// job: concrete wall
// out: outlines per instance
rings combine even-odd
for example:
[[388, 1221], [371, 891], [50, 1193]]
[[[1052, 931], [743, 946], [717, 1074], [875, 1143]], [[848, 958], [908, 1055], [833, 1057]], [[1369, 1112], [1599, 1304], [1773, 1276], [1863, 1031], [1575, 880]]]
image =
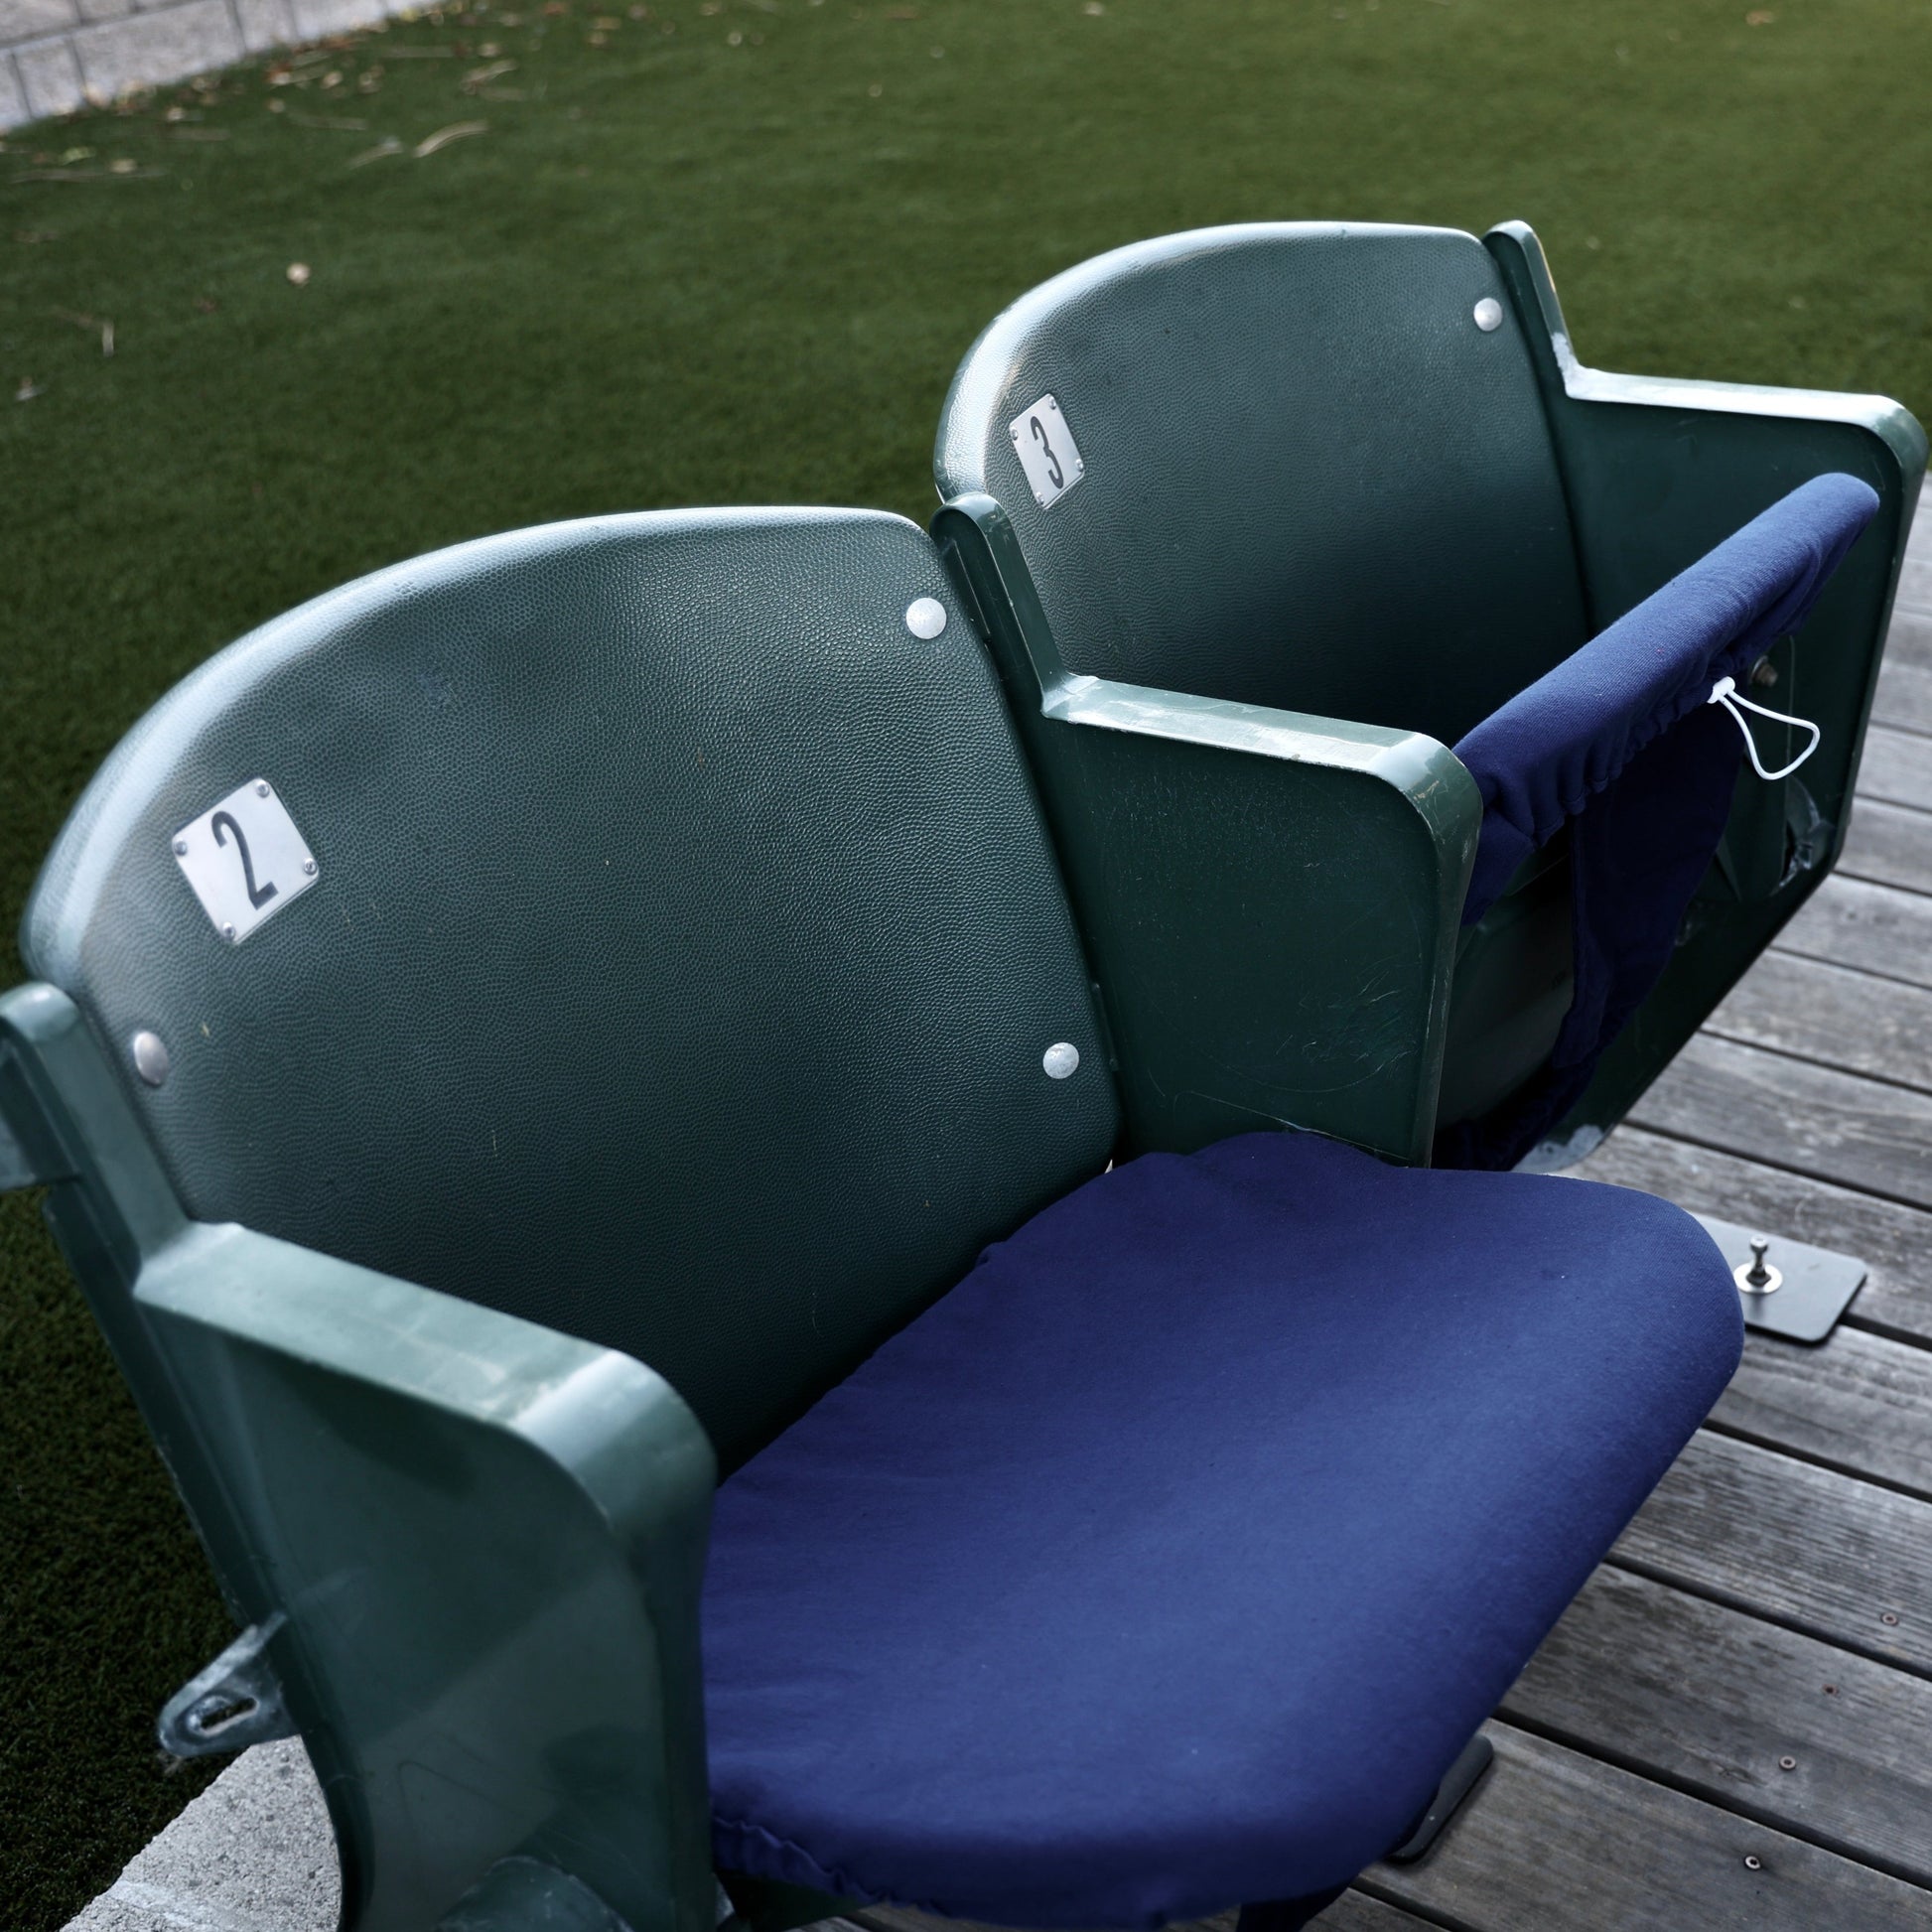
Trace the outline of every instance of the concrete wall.
[[174, 81], [273, 47], [318, 39], [403, 10], [412, 0], [0, 0], [0, 129], [105, 102], [130, 89]]

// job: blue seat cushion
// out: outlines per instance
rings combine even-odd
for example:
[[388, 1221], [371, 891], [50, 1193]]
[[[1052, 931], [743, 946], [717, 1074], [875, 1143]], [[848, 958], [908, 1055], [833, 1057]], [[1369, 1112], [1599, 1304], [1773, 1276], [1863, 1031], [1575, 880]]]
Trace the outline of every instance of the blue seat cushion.
[[1528, 856], [1569, 826], [1576, 992], [1544, 1074], [1486, 1121], [1454, 1125], [1438, 1143], [1437, 1166], [1511, 1167], [1584, 1093], [1603, 1051], [1655, 986], [1671, 956], [1686, 911], [1725, 830], [1743, 743], [1733, 718], [1709, 703], [1715, 683], [1727, 676], [1742, 684], [1759, 656], [1798, 627], [1880, 502], [1871, 486], [1848, 475], [1828, 473], [1792, 490], [1479, 724], [1453, 748], [1477, 784], [1485, 808], [1462, 921], [1478, 920]]
[[704, 1622], [715, 1852], [726, 1869], [996, 1923], [1048, 1927], [1152, 1926], [1249, 1901], [1299, 1898], [1341, 1883], [1392, 1846], [1708, 1410], [1734, 1368], [1742, 1341], [1737, 1297], [1717, 1247], [1690, 1216], [1656, 1198], [1571, 1178], [1397, 1169], [1313, 1136], [1266, 1133], [1121, 1166], [1040, 1212], [722, 1487], [717, 1500]]

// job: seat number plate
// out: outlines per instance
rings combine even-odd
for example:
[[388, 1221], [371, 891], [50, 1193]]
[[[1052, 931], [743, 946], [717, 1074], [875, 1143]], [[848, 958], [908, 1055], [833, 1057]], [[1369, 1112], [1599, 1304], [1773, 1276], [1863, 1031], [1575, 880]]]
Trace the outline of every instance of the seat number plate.
[[1056, 399], [1049, 392], [1012, 421], [1009, 429], [1019, 460], [1037, 503], [1043, 508], [1052, 505], [1082, 479], [1085, 467]]
[[172, 850], [183, 873], [218, 934], [236, 945], [319, 880], [319, 867], [281, 798], [265, 778], [252, 778], [172, 836]]

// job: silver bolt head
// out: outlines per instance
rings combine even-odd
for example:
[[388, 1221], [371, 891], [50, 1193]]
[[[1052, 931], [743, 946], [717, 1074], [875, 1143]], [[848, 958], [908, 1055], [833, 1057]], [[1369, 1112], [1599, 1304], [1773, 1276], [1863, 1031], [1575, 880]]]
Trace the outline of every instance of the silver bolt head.
[[1076, 1071], [1080, 1061], [1079, 1050], [1072, 1042], [1061, 1041], [1050, 1044], [1043, 1054], [1041, 1064], [1046, 1076], [1057, 1081], [1067, 1079]]
[[134, 1034], [130, 1042], [131, 1057], [138, 1076], [148, 1087], [159, 1088], [164, 1084], [170, 1072], [170, 1056], [163, 1040], [153, 1031], [141, 1030]]
[[221, 926], [222, 935], [231, 941], [236, 940], [236, 929], [232, 923], [228, 923]]
[[317, 862], [311, 858], [303, 861], [302, 870], [305, 876], [315, 876], [318, 869]]
[[943, 605], [933, 597], [923, 597], [912, 601], [904, 615], [905, 627], [916, 637], [926, 640], [937, 638], [946, 628], [947, 615]]
[[1485, 297], [1474, 304], [1473, 319], [1478, 329], [1484, 333], [1492, 333], [1501, 327], [1504, 313], [1499, 302], [1493, 298]]
[[255, 789], [258, 796], [267, 797], [270, 793], [270, 787], [267, 781], [257, 781]]
[[174, 843], [173, 849], [177, 856], [186, 856], [189, 850], [189, 842], [185, 839], [176, 839]]

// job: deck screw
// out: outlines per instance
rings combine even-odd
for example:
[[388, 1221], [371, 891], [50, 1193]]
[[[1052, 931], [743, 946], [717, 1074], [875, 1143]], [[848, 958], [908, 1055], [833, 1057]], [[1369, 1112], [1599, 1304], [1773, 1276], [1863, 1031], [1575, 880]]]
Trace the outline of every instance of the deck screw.
[[1761, 1860], [1755, 1855], [1744, 1855], [1743, 1863], [1746, 1868], [1753, 1871], [1761, 1869]]
[[1837, 1695], [1837, 1686], [1829, 1684], [1823, 1687], [1823, 1691], [1825, 1695]]
[[1782, 1771], [1789, 1772], [1795, 1770], [1797, 1761], [1794, 1756], [1786, 1755], [1779, 1758], [1779, 1767]]

